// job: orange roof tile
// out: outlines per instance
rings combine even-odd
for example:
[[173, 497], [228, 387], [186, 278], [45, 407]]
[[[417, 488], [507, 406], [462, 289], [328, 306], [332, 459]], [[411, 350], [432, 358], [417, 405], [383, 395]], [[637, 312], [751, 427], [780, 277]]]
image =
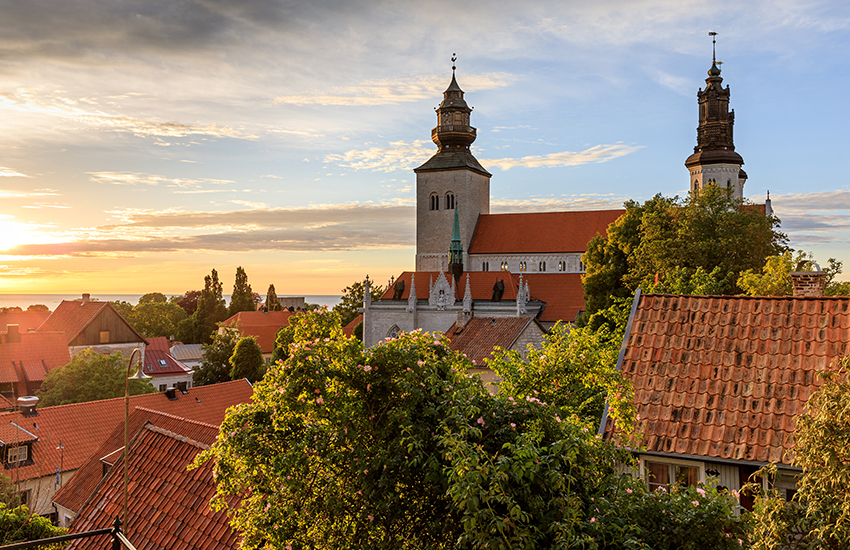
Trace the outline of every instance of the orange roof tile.
[[583, 252], [587, 251], [587, 243], [598, 234], [606, 237], [608, 225], [624, 214], [625, 210], [617, 210], [496, 214], [481, 214], [467, 253], [472, 254], [529, 254]]
[[358, 316], [353, 319], [350, 323], [343, 327], [343, 332], [346, 336], [350, 337], [354, 335], [354, 330], [357, 325], [361, 323], [363, 319], [363, 315], [359, 314]]
[[[546, 306], [539, 319], [540, 322], [574, 321], [577, 314], [585, 308], [584, 293], [580, 273], [523, 273], [523, 282], [528, 281], [531, 299], [545, 302]], [[516, 300], [520, 274], [500, 271], [473, 271], [463, 273], [456, 290], [458, 300], [463, 299], [467, 274], [470, 279], [470, 288], [473, 300], [480, 301], [489, 301], [492, 297], [494, 284], [498, 281], [505, 281], [503, 300]], [[435, 281], [440, 272], [415, 272], [416, 295], [418, 300], [429, 300], [429, 281]], [[412, 272], [403, 272], [397, 279], [405, 282], [405, 289], [402, 295], [402, 300], [407, 300], [410, 294], [411, 278]], [[384, 300], [392, 299], [394, 290], [391, 285], [380, 298]]]
[[36, 330], [51, 315], [49, 311], [25, 311], [19, 312], [11, 311], [7, 311], [0, 315], [0, 332], [6, 331], [8, 325], [18, 325], [21, 332], [26, 332], [30, 330]]
[[[789, 465], [795, 415], [800, 413], [809, 397], [821, 384], [816, 372], [836, 367], [833, 361], [850, 353], [850, 298], [736, 297], [645, 295], [640, 299], [627, 344], [621, 370], [633, 382], [639, 425], [645, 431], [647, 451], [764, 463], [773, 461]], [[613, 423], [609, 421], [605, 427], [605, 436], [611, 438]]]
[[165, 337], [150, 337], [146, 339], [148, 344], [145, 346], [145, 350], [146, 354], [151, 349], [158, 350], [166, 352], [170, 352], [170, 348], [169, 339]]
[[[446, 336], [450, 339], [449, 348], [462, 353], [474, 363], [479, 366], [485, 366], [485, 360], [491, 358], [493, 349], [497, 346], [505, 349], [509, 349], [529, 325], [536, 322], [532, 317], [472, 317], [464, 327], [458, 327], [456, 322], [446, 332]], [[545, 332], [541, 326], [540, 331]]]
[[[124, 446], [124, 423], [122, 418], [112, 431], [74, 474], [70, 481], [61, 488], [53, 497], [53, 502], [75, 512], [79, 512], [85, 502], [94, 491], [103, 477], [103, 466], [101, 459], [110, 456], [112, 463], [119, 458]], [[204, 437], [194, 432], [192, 426], [203, 431], [212, 426], [217, 427], [219, 422], [213, 423], [188, 422], [185, 418], [142, 407], [137, 407], [131, 411], [128, 425], [131, 436], [139, 431], [146, 423], [151, 422], [163, 428], [175, 431], [179, 430], [185, 436], [200, 440]]]
[[263, 353], [273, 353], [277, 331], [281, 328], [289, 325], [289, 317], [298, 313], [297, 312], [283, 311], [265, 312], [261, 311], [239, 312], [221, 323], [228, 326], [234, 323], [238, 323], [242, 336], [254, 336]]
[[25, 332], [19, 334], [11, 342], [8, 333], [0, 334], [0, 382], [19, 382], [23, 373], [27, 380], [34, 382], [43, 381], [46, 373], [58, 367], [63, 366], [70, 362], [70, 355], [64, 333], [58, 332]]
[[[187, 471], [187, 467], [201, 451], [209, 448], [217, 435], [218, 429], [213, 426], [201, 427], [184, 420], [184, 426], [159, 427], [156, 423], [147, 423], [133, 438], [129, 468], [128, 525], [125, 530], [126, 537], [138, 548], [155, 548], [209, 550], [221, 550], [237, 548], [239, 535], [230, 528], [227, 511], [211, 512], [208, 501], [214, 496], [216, 487], [213, 477], [213, 465], [209, 462], [197, 470]], [[81, 511], [70, 529], [71, 533], [110, 527], [115, 517], [122, 515], [123, 479], [123, 468], [115, 467], [107, 475]], [[108, 544], [107, 536], [73, 540], [68, 549], [99, 549]], [[229, 504], [238, 505], [237, 499], [229, 499]]]
[[[38, 416], [24, 418], [19, 411], [0, 413], [0, 424], [14, 422], [37, 436], [40, 440], [33, 444], [32, 458], [35, 464], [15, 469], [14, 478], [31, 479], [54, 474], [61, 463], [65, 471], [75, 470], [83, 464], [124, 417], [124, 397], [110, 399], [50, 407], [37, 408]], [[253, 392], [251, 385], [244, 379], [230, 382], [191, 388], [186, 395], [177, 391], [177, 400], [169, 400], [163, 392], [134, 396], [130, 398], [131, 407], [144, 407], [211, 424], [220, 424], [228, 407], [249, 400]], [[64, 453], [56, 449], [61, 437]]]

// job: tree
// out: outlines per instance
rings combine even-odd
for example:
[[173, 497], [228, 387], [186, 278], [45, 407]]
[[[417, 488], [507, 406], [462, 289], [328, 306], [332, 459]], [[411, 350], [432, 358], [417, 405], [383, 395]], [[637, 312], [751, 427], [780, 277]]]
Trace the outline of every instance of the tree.
[[235, 280], [228, 313], [231, 316], [243, 311], [255, 311], [256, 307], [254, 301], [252, 288], [248, 281], [247, 275], [243, 268], [240, 266], [236, 268]]
[[197, 308], [197, 303], [202, 291], [197, 290], [190, 290], [185, 292], [183, 296], [173, 296], [170, 301], [180, 306], [189, 316], [193, 315]]
[[[489, 395], [477, 378], [465, 375], [471, 364], [436, 335], [416, 331], [364, 351], [359, 341], [343, 336], [338, 314], [321, 310], [304, 314], [294, 327], [290, 358], [271, 366], [249, 402], [231, 409], [212, 448], [197, 457], [194, 468], [212, 459], [216, 465], [216, 509], [228, 507], [236, 495], [242, 500], [232, 512], [232, 524], [242, 535], [242, 548], [336, 549], [358, 547], [384, 549], [512, 548], [648, 548], [628, 538], [635, 530], [597, 525], [596, 515], [614, 507], [603, 503], [616, 488], [627, 495], [644, 482], [619, 474], [615, 464], [631, 460], [574, 417], [560, 417], [557, 409], [532, 397], [522, 400]], [[673, 518], [702, 521], [680, 531], [676, 540], [657, 533], [658, 548], [696, 548], [684, 543], [690, 536], [708, 548], [731, 548], [726, 532], [719, 528], [721, 513], [730, 514], [729, 497], [708, 493], [704, 514]], [[728, 501], [724, 513], [711, 504], [719, 497]], [[645, 507], [642, 500], [631, 505], [637, 518]], [[674, 502], [684, 509], [685, 494]], [[713, 536], [697, 537], [701, 528]]]
[[265, 363], [260, 346], [253, 337], [243, 337], [238, 341], [230, 358], [229, 363], [231, 367], [230, 374], [231, 380], [243, 379], [247, 379], [252, 383], [262, 379], [265, 369]]
[[607, 238], [595, 237], [588, 245], [588, 252], [582, 257], [587, 271], [582, 278], [589, 314], [607, 307], [612, 303], [612, 298], [632, 295], [637, 287], [647, 288], [655, 283], [656, 276], [661, 282], [678, 269], [685, 268], [695, 271], [701, 267], [705, 273], [714, 273], [712, 279], [724, 283], [723, 294], [734, 294], [740, 291], [735, 284], [740, 273], [749, 269], [761, 269], [767, 257], [783, 252], [787, 238], [777, 230], [779, 221], [775, 216], [767, 217], [755, 206], [730, 196], [726, 190], [711, 185], [695, 193], [691, 193], [684, 201], [676, 197], [671, 199], [657, 195], [642, 205], [633, 201], [625, 203], [626, 213], [609, 227]]
[[[742, 272], [737, 282], [738, 286], [749, 296], [775, 296], [790, 295], [794, 292], [790, 273], [798, 269], [806, 270], [813, 269], [814, 259], [811, 252], [787, 250], [781, 254], [768, 257], [766, 262], [760, 273], [752, 269]], [[850, 295], [850, 283], [835, 281], [836, 276], [842, 273], [843, 262], [829, 257], [827, 266], [823, 270], [826, 274], [826, 283], [824, 291], [825, 296]]]
[[268, 289], [266, 298], [265, 303], [266, 310], [270, 312], [273, 311], [281, 311], [282, 307], [276, 294], [275, 289], [273, 284], [270, 284]]
[[[344, 288], [340, 303], [334, 306], [333, 310], [339, 314], [344, 327], [360, 314], [358, 309], [362, 308], [364, 304], [366, 280], [353, 282], [350, 286]], [[372, 300], [378, 300], [383, 294], [385, 290], [382, 286], [375, 283], [369, 279], [370, 294]]]
[[230, 326], [223, 326], [213, 337], [211, 343], [202, 346], [203, 354], [201, 364], [196, 370], [193, 379], [194, 385], [205, 385], [231, 381], [230, 373], [231, 369], [230, 359], [241, 336], [238, 327]]
[[122, 317], [129, 321], [132, 316], [132, 311], [134, 306], [128, 302], [121, 300], [116, 301], [111, 301], [110, 303]]
[[211, 274], [205, 277], [205, 285], [198, 299], [197, 308], [193, 315], [196, 321], [197, 335], [201, 337], [197, 340], [208, 345], [211, 341], [219, 323], [227, 318], [227, 308], [223, 297], [221, 284], [216, 270], [212, 269]]
[[[63, 535], [67, 533], [67, 529], [53, 526], [49, 519], [39, 515], [32, 514], [26, 505], [12, 506], [0, 501], [0, 545], [10, 545], [16, 543], [39, 540]], [[64, 543], [40, 546], [43, 550], [59, 550], [65, 547]]]
[[[54, 369], [47, 374], [37, 394], [40, 407], [70, 404], [119, 397], [124, 395], [127, 359], [119, 353], [103, 355], [90, 348], [75, 355], [67, 365]], [[138, 395], [156, 392], [155, 388], [146, 380], [130, 380], [130, 395]]]
[[49, 308], [46, 305], [42, 304], [33, 304], [29, 306], [28, 305], [27, 311], [48, 312], [50, 312]]
[[291, 316], [289, 319], [289, 325], [285, 327], [281, 327], [276, 333], [275, 344], [271, 359], [271, 363], [275, 363], [280, 360], [285, 360], [290, 354], [290, 346], [294, 341], [294, 323], [297, 322], [297, 316]]
[[663, 278], [659, 278], [659, 282], [648, 285], [646, 292], [651, 293], [660, 293], [684, 295], [721, 295], [733, 285], [731, 279], [733, 274], [727, 273], [725, 279], [720, 279], [722, 269], [718, 266], [709, 272], [700, 266], [695, 269], [684, 267], [676, 267], [670, 270]]
[[151, 303], [165, 303], [169, 300], [167, 298], [164, 294], [157, 292], [153, 292], [151, 293], [147, 293], [141, 296], [138, 301], [138, 304]]
[[[783, 495], [772, 492], [755, 502], [753, 523], [753, 547], [760, 550], [801, 549], [845, 549], [850, 543], [850, 384], [846, 370], [850, 365], [850, 358], [844, 357], [840, 371], [821, 371], [822, 385], [809, 399], [802, 414], [795, 418], [796, 427], [793, 451], [793, 464], [803, 470], [792, 503], [786, 503]], [[761, 473], [769, 474], [775, 471], [775, 466]]]
[[545, 337], [540, 349], [527, 349], [525, 360], [518, 351], [499, 350], [487, 364], [501, 379], [499, 394], [523, 400], [534, 398], [553, 405], [565, 416], [575, 415], [590, 424], [598, 426], [607, 399], [611, 416], [617, 419], [620, 428], [629, 432], [634, 420], [632, 384], [616, 370], [617, 357], [621, 346], [632, 302], [629, 298], [621, 300], [605, 311], [596, 313], [585, 327], [576, 327], [561, 323], [556, 324]]
[[175, 336], [178, 332], [178, 327], [181, 321], [188, 319], [185, 311], [175, 303], [153, 301], [141, 302], [133, 308], [129, 315], [128, 320], [139, 333], [146, 338], [151, 337], [168, 337]]

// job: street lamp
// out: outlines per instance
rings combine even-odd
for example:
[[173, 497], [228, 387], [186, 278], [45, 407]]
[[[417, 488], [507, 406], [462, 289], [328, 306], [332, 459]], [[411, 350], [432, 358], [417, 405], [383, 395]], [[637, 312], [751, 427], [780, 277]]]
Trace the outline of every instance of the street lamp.
[[139, 365], [135, 373], [131, 377], [130, 373], [134, 357], [137, 353], [141, 360], [141, 351], [135, 347], [128, 361], [125, 383], [125, 440], [124, 453], [123, 506], [123, 524], [124, 532], [128, 534], [128, 465], [130, 457], [129, 428], [129, 380], [149, 379], [151, 377], [144, 374], [142, 364]]

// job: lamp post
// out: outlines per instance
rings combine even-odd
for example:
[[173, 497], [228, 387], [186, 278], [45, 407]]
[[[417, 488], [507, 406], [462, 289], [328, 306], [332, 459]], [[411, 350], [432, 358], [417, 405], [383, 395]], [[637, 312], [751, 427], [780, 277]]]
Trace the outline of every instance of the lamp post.
[[135, 373], [131, 376], [130, 373], [134, 357], [137, 353], [141, 360], [141, 351], [135, 347], [128, 361], [125, 383], [125, 425], [123, 479], [123, 524], [124, 532], [128, 534], [128, 465], [130, 457], [129, 428], [129, 380], [147, 379], [152, 378], [144, 374], [142, 364], [140, 364]]

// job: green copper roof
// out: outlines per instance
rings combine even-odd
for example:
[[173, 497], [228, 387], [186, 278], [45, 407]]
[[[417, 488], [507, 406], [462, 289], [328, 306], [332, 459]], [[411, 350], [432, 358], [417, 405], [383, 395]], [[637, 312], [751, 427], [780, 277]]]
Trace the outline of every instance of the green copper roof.
[[453, 228], [451, 250], [462, 250], [459, 228], [459, 218], [457, 205], [454, 210], [454, 223]]
[[715, 77], [720, 76], [721, 72], [721, 69], [713, 62], [711, 69], [707, 72], [710, 77]]

